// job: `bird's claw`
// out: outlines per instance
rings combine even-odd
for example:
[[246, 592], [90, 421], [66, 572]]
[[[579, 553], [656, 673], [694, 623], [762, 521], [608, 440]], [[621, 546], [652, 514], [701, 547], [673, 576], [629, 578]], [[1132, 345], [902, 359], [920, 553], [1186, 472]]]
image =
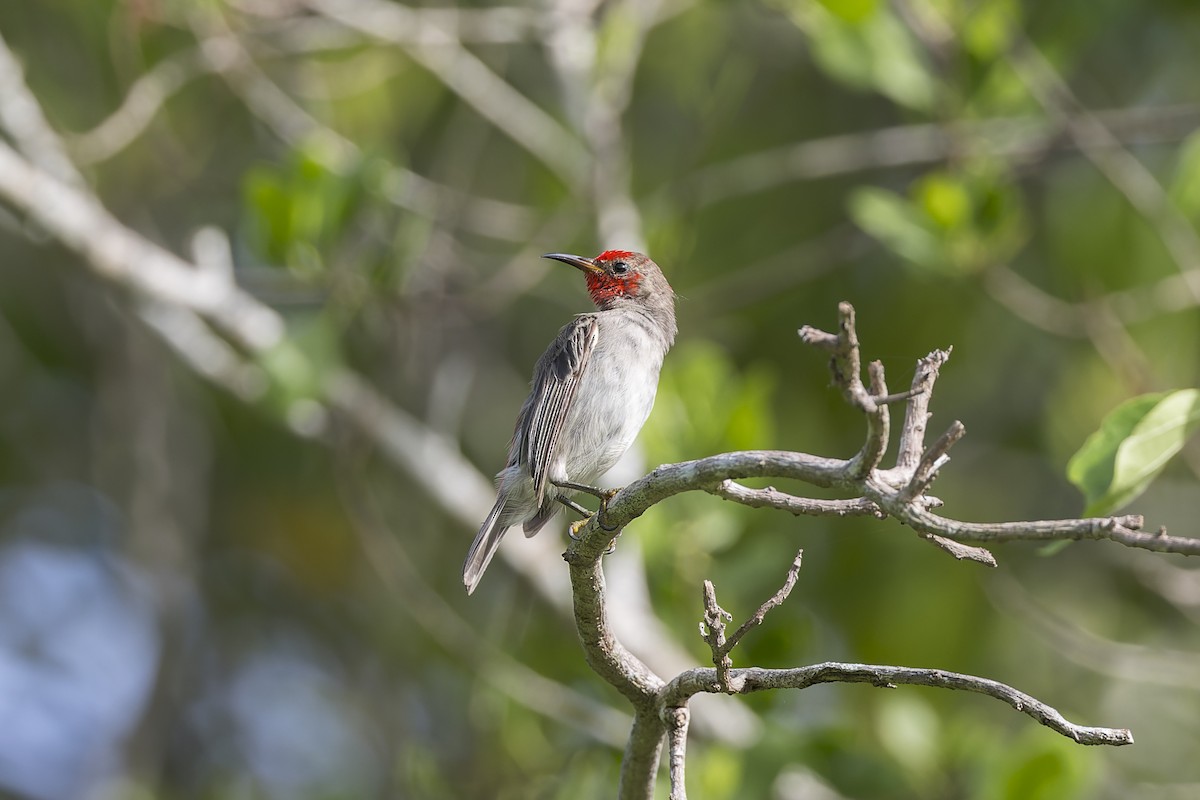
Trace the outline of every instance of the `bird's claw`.
[[[598, 513], [598, 524], [601, 529], [607, 532], [611, 532], [617, 530], [617, 526], [610, 526], [606, 524], [608, 504], [621, 490], [619, 489], [613, 489], [602, 492], [598, 495], [600, 502]], [[607, 552], [611, 553], [611, 549]]]
[[590, 516], [571, 523], [568, 530], [568, 535], [571, 540], [577, 542], [581, 539], [579, 532], [588, 522], [590, 520]]

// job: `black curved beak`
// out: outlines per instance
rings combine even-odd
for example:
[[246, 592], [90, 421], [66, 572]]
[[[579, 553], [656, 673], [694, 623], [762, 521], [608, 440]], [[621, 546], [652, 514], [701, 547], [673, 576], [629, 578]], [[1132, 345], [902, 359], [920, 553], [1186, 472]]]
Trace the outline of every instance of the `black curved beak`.
[[604, 271], [600, 267], [596, 265], [593, 259], [570, 254], [560, 253], [548, 253], [541, 257], [559, 261], [575, 267], [585, 272], [600, 272]]

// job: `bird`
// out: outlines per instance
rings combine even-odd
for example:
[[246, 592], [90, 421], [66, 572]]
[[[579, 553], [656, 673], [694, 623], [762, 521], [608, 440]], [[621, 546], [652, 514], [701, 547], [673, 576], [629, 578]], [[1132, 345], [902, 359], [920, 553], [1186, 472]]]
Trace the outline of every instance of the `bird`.
[[497, 499], [471, 544], [463, 568], [463, 581], [468, 594], [473, 593], [507, 530], [519, 524], [527, 537], [535, 535], [556, 514], [559, 502], [585, 515], [589, 512], [570, 498], [576, 490], [591, 493], [603, 499], [607, 495], [592, 485], [619, 460], [637, 436], [653, 408], [662, 364], [676, 337], [675, 294], [657, 264], [644, 254], [626, 250], [607, 250], [592, 258], [563, 253], [549, 253], [542, 256], [580, 269], [596, 311], [576, 315], [560, 331], [535, 364], [529, 396], [520, 408], [504, 468], [496, 475]]

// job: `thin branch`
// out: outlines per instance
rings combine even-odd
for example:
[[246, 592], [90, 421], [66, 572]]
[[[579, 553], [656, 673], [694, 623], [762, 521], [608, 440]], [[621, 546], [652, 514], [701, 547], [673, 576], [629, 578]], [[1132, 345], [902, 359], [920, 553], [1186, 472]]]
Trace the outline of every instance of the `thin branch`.
[[732, 651], [746, 634], [753, 628], [763, 623], [766, 614], [784, 602], [794, 587], [802, 565], [803, 549], [799, 549], [788, 570], [787, 576], [783, 585], [773, 596], [763, 603], [755, 613], [743, 623], [727, 641], [725, 651]]
[[890, 433], [890, 411], [889, 404], [892, 400], [889, 395], [882, 362], [875, 360], [867, 365], [870, 384], [871, 409], [865, 410], [867, 423], [866, 439], [853, 471], [854, 477], [864, 477], [878, 467], [887, 449]]
[[78, 162], [86, 165], [101, 162], [113, 157], [135, 141], [149, 126], [168, 99], [197, 77], [231, 67], [233, 63], [230, 52], [200, 46], [163, 59], [135, 80], [129, 87], [119, 107], [92, 129], [67, 136], [67, 142], [73, 156]]
[[729, 691], [729, 675], [732, 664], [725, 634], [727, 620], [731, 622], [732, 616], [717, 604], [714, 584], [706, 579], [703, 583], [704, 620], [700, 628], [702, 637], [709, 645], [717, 675], [717, 681], [722, 691]]
[[871, 392], [863, 385], [861, 377], [861, 357], [855, 322], [855, 313], [851, 303], [843, 302], [838, 305], [838, 333], [834, 335], [806, 325], [797, 332], [803, 342], [831, 353], [830, 368], [833, 374], [834, 382], [850, 405], [865, 413], [867, 420], [866, 440], [861, 450], [851, 461], [850, 473], [853, 478], [863, 478], [875, 469], [887, 448], [890, 423], [890, 417], [887, 406], [876, 402], [875, 396], [887, 396], [882, 365], [874, 361], [870, 368]]
[[[1034, 117], [1014, 117], [949, 123], [923, 123], [842, 134], [799, 142], [737, 157], [703, 167], [666, 191], [676, 191], [705, 206], [742, 196], [762, 192], [784, 184], [858, 172], [940, 162], [949, 159], [982, 156], [1000, 157], [1016, 161], [1035, 159], [1059, 144], [1063, 121]], [[1194, 131], [1200, 119], [1200, 106], [1191, 104], [1159, 107], [1131, 107], [1091, 112], [1105, 127], [1123, 142], [1149, 143], [1181, 141]], [[1081, 143], [1096, 144], [1086, 131], [1064, 144], [1069, 148], [1079, 148]]]
[[700, 626], [701, 635], [710, 648], [717, 677], [717, 692], [735, 693], [730, 683], [732, 662], [730, 653], [750, 630], [763, 622], [767, 613], [782, 603], [794, 587], [802, 564], [803, 548], [797, 553], [788, 571], [784, 584], [773, 596], [766, 601], [727, 639], [725, 633], [727, 620], [732, 621], [732, 615], [719, 606], [716, 600], [715, 587], [710, 580], [703, 581], [704, 620]]
[[1101, 518], [1046, 520], [996, 523], [976, 523], [953, 520], [916, 508], [901, 510], [897, 513], [884, 505], [885, 510], [921, 532], [932, 533], [959, 541], [993, 543], [1008, 541], [1109, 540], [1130, 547], [1158, 552], [1200, 556], [1200, 538], [1170, 536], [1161, 531], [1149, 533], [1140, 530], [1143, 524], [1143, 516], [1129, 515]]
[[199, 270], [177, 256], [125, 228], [87, 192], [30, 166], [7, 145], [0, 141], [0, 194], [63, 244], [78, 253], [89, 268], [104, 279], [134, 289], [139, 293], [196, 311], [248, 350], [262, 352], [280, 343], [285, 332], [282, 317], [233, 284], [217, 278], [211, 273]]
[[997, 567], [998, 563], [991, 552], [983, 548], [966, 545], [934, 534], [921, 532], [920, 536], [952, 556], [957, 560], [968, 560], [977, 562], [989, 567]]
[[[1047, 113], [1059, 120], [1080, 150], [1109, 180], [1156, 231], [1181, 273], [1200, 276], [1200, 236], [1183, 213], [1177, 208], [1154, 176], [1097, 117], [1086, 110], [1067, 84], [1037, 47], [1026, 38], [1010, 56], [1010, 61], [1032, 95]], [[1186, 281], [1193, 302], [1200, 304], [1200, 279]]]
[[[725, 480], [756, 477], [796, 479], [816, 486], [835, 487], [845, 483], [848, 461], [786, 451], [763, 450], [727, 453], [696, 460], [659, 466], [643, 477], [627, 485], [609, 502], [606, 518], [609, 525], [622, 529], [652, 506], [671, 496], [687, 491], [706, 489]], [[579, 540], [571, 543], [567, 553], [585, 558], [598, 558], [616, 537], [618, 531], [602, 531], [593, 516], [581, 530]]]
[[[465, 49], [452, 31], [425, 26], [421, 43], [414, 43], [408, 35], [396, 35], [397, 28], [407, 30], [406, 26], [380, 23], [388, 15], [408, 10], [379, 0], [303, 0], [310, 9], [372, 38], [401, 46], [412, 59], [435, 75], [443, 84], [515, 142], [557, 174], [568, 186], [577, 185], [585, 178], [586, 152], [576, 139], [548, 114], [493, 71], [481, 60]], [[412, 24], [424, 25], [422, 18], [414, 18]]]
[[952, 347], [945, 350], [935, 350], [925, 357], [918, 360], [911, 386], [912, 395], [907, 403], [905, 416], [901, 431], [897, 461], [897, 468], [901, 470], [912, 470], [916, 468], [922, 453], [927, 423], [930, 415], [928, 410], [934, 386], [939, 374], [940, 369], [950, 358]]
[[[1200, 554], [1200, 539], [1141, 533], [1142, 517], [1133, 516], [998, 523], [971, 523], [955, 521], [929, 512], [933, 504], [922, 495], [909, 496], [907, 489], [921, 462], [910, 472], [904, 469], [874, 470], [864, 477], [857, 476], [858, 462], [784, 451], [749, 451], [661, 466], [618, 492], [609, 504], [606, 519], [615, 530], [600, 530], [593, 517], [581, 530], [581, 538], [568, 546], [569, 559], [597, 560], [624, 527], [656, 503], [677, 493], [698, 489], [719, 493], [723, 481], [751, 477], [796, 479], [820, 487], [839, 489], [876, 505], [884, 513], [902, 521], [927, 540], [958, 557], [994, 565], [994, 558], [980, 550], [953, 548], [944, 541], [994, 543], [1002, 541], [1096, 538], [1109, 539], [1131, 546], [1161, 552]], [[849, 402], [869, 407], [875, 403], [854, 370], [857, 339], [853, 331], [853, 309], [844, 303], [839, 309], [841, 332], [836, 335], [805, 326], [800, 335], [806, 342], [833, 353], [832, 365], [836, 381], [859, 382], [857, 386], [839, 386]], [[931, 476], [960, 431], [956, 425], [926, 454], [930, 459], [924, 469]], [[927, 414], [928, 392], [918, 392], [909, 399], [909, 419], [916, 420]], [[935, 366], [945, 360], [944, 354], [926, 364], [922, 380], [932, 381]], [[909, 432], [908, 447], [918, 440], [919, 424], [905, 422]], [[734, 499], [737, 491], [725, 486], [724, 492]]]
[[[819, 683], [868, 683], [881, 688], [892, 688], [897, 685], [918, 685], [980, 693], [1002, 701], [1053, 730], [1080, 744], [1117, 746], [1134, 743], [1130, 730], [1082, 726], [1069, 722], [1058, 711], [1033, 697], [1005, 684], [989, 679], [941, 670], [831, 662], [811, 666], [789, 669], [746, 668], [733, 670], [732, 682], [738, 693], [743, 694], [773, 689], [804, 689]], [[715, 691], [716, 681], [715, 670], [711, 668], [696, 668], [680, 675], [670, 682], [663, 694], [663, 703], [677, 706], [698, 693]]]
[[[827, 500], [799, 497], [781, 492], [773, 487], [762, 489], [752, 489], [727, 479], [715, 487], [704, 488], [710, 493], [728, 500], [752, 507], [781, 509], [798, 516], [873, 516], [879, 519], [887, 519], [887, 514], [873, 501], [865, 497]], [[919, 533], [922, 537], [959, 560], [971, 560], [993, 567], [998, 566], [994, 557], [987, 549], [967, 545], [929, 533]], [[938, 507], [942, 502], [925, 495], [922, 500], [926, 507]]]
[[9, 132], [17, 146], [32, 162], [63, 183], [79, 186], [83, 184], [82, 176], [66, 154], [61, 142], [47, 121], [40, 105], [26, 83], [20, 63], [5, 41], [0, 36], [0, 125]]
[[635, 712], [634, 720], [622, 760], [617, 800], [647, 800], [654, 796], [656, 778], [666, 726], [656, 704], [648, 702], [640, 705]]
[[942, 517], [898, 498], [898, 490], [873, 477], [857, 483], [848, 477], [847, 465], [851, 462], [786, 451], [743, 451], [722, 454], [692, 461], [663, 465], [619, 491], [608, 505], [606, 520], [619, 530], [601, 531], [594, 517], [580, 530], [580, 539], [568, 545], [570, 557], [599, 558], [624, 527], [660, 501], [685, 491], [708, 490], [725, 480], [745, 478], [791, 478], [823, 488], [862, 489], [862, 497], [876, 504], [883, 512], [898, 519], [920, 533], [936, 534], [957, 541], [995, 543], [1006, 541], [1046, 541], [1058, 539], [1108, 539], [1128, 546], [1155, 551], [1200, 555], [1200, 539], [1139, 532], [1144, 519], [1136, 514], [1110, 517], [990, 523], [962, 522]]
[[[360, 20], [378, 31], [390, 41], [434, 45], [443, 43], [447, 37], [463, 42], [487, 44], [512, 44], [529, 41], [535, 37], [544, 25], [541, 14], [533, 7], [499, 6], [484, 8], [416, 8], [394, 3], [373, 3], [359, 5], [355, 12]], [[307, 19], [289, 20], [292, 26], [311, 26], [315, 20]]]
[[994, 607], [1003, 614], [1015, 616], [1049, 648], [1065, 658], [1091, 671], [1124, 681], [1200, 691], [1200, 671], [1196, 668], [1198, 653], [1166, 649], [1157, 645], [1150, 647], [1107, 639], [1091, 632], [1061, 615], [1055, 608], [1034, 598], [1032, 594], [1012, 577], [999, 573], [984, 584], [985, 590]]
[[880, 519], [886, 518], [886, 514], [873, 502], [865, 498], [827, 500], [794, 496], [780, 491], [773, 487], [758, 489], [747, 487], [732, 480], [725, 480], [715, 486], [705, 488], [709, 493], [730, 501], [757, 508], [773, 508], [783, 510], [798, 516], [831, 516], [835, 517], [870, 516]]
[[935, 478], [939, 469], [949, 461], [948, 451], [966, 434], [965, 426], [957, 419], [929, 448], [918, 463], [908, 484], [901, 494], [902, 498], [909, 500], [922, 495]]
[[[96, 127], [67, 137], [69, 148], [77, 159], [86, 165], [111, 158], [142, 134], [170, 96], [199, 75], [210, 73], [229, 78], [248, 109], [289, 146], [298, 147], [313, 139], [331, 145], [310, 148], [311, 155], [324, 167], [338, 174], [349, 174], [362, 165], [364, 156], [358, 146], [305, 111], [255, 67], [249, 53], [227, 27], [225, 32], [203, 37], [196, 47], [162, 60], [132, 84], [120, 106]], [[536, 221], [530, 207], [501, 200], [464, 194], [458, 190], [433, 181], [406, 168], [374, 158], [372, 165], [380, 171], [373, 187], [384, 201], [431, 219], [443, 217], [447, 202], [463, 206], [462, 223], [467, 230], [500, 240], [527, 241]], [[284, 38], [284, 46], [303, 53], [346, 47], [351, 43], [325, 36], [318, 41], [307, 41], [299, 28]], [[306, 20], [326, 30], [332, 28], [358, 40], [358, 34], [324, 20]]]
[[664, 714], [668, 737], [668, 748], [670, 788], [669, 800], [686, 800], [685, 772], [686, 762], [686, 747], [690, 712], [685, 705], [666, 709]]

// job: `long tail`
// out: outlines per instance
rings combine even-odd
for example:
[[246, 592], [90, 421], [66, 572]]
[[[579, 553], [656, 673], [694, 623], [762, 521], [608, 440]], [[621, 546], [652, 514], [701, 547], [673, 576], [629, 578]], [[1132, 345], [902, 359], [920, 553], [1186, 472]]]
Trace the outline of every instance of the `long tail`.
[[509, 526], [501, 522], [501, 517], [505, 507], [507, 498], [502, 493], [483, 523], [470, 547], [463, 568], [463, 581], [469, 596], [473, 592], [495, 553]]

